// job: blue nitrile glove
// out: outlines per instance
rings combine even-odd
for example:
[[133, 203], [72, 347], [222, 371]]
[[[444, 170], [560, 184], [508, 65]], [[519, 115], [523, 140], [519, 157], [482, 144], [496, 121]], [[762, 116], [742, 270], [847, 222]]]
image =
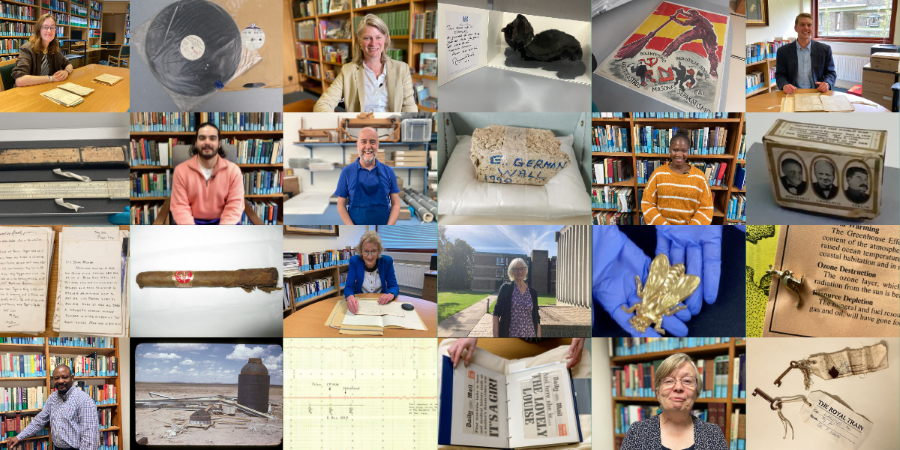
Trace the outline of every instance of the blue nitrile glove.
[[[721, 253], [722, 225], [656, 226], [658, 244], [656, 250], [657, 254], [666, 254], [669, 258], [672, 265], [682, 263], [686, 264], [686, 274], [700, 276], [701, 284], [685, 302], [687, 309], [692, 317], [700, 312], [702, 304], [701, 298], [709, 304], [716, 302], [721, 272]], [[682, 316], [677, 316], [685, 321], [689, 319]]]
[[745, 226], [745, 224], [735, 224], [732, 226], [734, 226], [740, 230], [741, 232], [746, 233]]
[[130, 225], [130, 207], [125, 207], [124, 212], [115, 214], [108, 216], [108, 220], [111, 224], [120, 225]]
[[[648, 275], [651, 260], [615, 226], [593, 226], [593, 262], [592, 266], [593, 286], [592, 294], [595, 308], [601, 307], [626, 331], [635, 337], [656, 337], [660, 335], [650, 327], [643, 333], [638, 332], [629, 322], [634, 313], [628, 313], [622, 309], [622, 306], [630, 307], [642, 300], [637, 295], [635, 275], [640, 275], [643, 284]], [[673, 335], [681, 337], [686, 336], [688, 331], [686, 325], [674, 316], [665, 316], [662, 322], [663, 328]]]

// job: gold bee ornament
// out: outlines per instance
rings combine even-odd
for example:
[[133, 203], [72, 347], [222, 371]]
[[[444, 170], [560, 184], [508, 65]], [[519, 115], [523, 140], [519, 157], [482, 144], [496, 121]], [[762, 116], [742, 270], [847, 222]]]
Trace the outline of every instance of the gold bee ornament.
[[646, 283], [642, 288], [640, 276], [635, 276], [637, 287], [637, 296], [643, 300], [629, 308], [622, 306], [623, 310], [629, 313], [636, 312], [629, 322], [634, 328], [643, 333], [650, 326], [655, 323], [654, 329], [662, 335], [666, 334], [662, 326], [662, 321], [665, 316], [670, 316], [681, 310], [686, 309], [686, 305], [680, 304], [699, 286], [700, 278], [694, 275], [685, 275], [685, 264], [677, 264], [671, 267], [667, 256], [659, 253], [652, 261]]

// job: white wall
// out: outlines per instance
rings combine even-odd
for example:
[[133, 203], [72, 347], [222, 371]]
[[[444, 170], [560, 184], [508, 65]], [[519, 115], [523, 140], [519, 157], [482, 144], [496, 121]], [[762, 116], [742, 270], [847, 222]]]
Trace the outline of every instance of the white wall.
[[614, 444], [612, 435], [613, 427], [613, 414], [612, 410], [610, 356], [609, 346], [610, 338], [591, 338], [592, 374], [592, 449], [597, 450], [614, 450]]
[[[285, 235], [283, 241], [284, 251], [308, 253], [330, 250], [343, 249], [347, 247], [355, 248], [358, 244], [361, 237], [369, 228], [374, 231], [375, 227], [355, 225], [351, 226], [339, 225], [339, 237], [307, 236]], [[398, 262], [423, 263], [430, 263], [431, 253], [383, 252]]]
[[[748, 43], [770, 40], [775, 37], [782, 37], [792, 40], [796, 40], [796, 33], [793, 28], [796, 16], [802, 12], [811, 13], [811, 2], [807, 0], [769, 0], [769, 27], [747, 27], [746, 35]], [[833, 54], [869, 56], [871, 44], [867, 43], [861, 44], [826, 42], [832, 49]], [[900, 33], [895, 31], [894, 45], [900, 44]], [[895, 16], [898, 11], [894, 11]]]
[[[314, 158], [337, 163], [349, 162], [351, 157], [357, 153], [355, 145], [313, 148], [295, 145], [299, 138], [298, 132], [302, 125], [302, 129], [337, 129], [340, 118], [355, 118], [359, 113], [286, 113], [284, 119], [284, 140], [285, 146], [284, 159], [286, 168], [291, 158], [310, 158], [310, 149]], [[309, 170], [294, 169], [294, 174], [300, 177], [302, 192], [335, 192], [341, 169], [337, 168], [330, 172], [316, 172], [311, 183]], [[420, 191], [423, 187], [425, 172], [420, 170], [395, 169], [398, 178], [402, 178], [404, 187], [411, 187]], [[394, 146], [382, 147], [388, 158], [391, 151], [398, 150], [424, 150], [424, 145], [412, 145], [408, 146]], [[375, 118], [386, 118], [398, 115], [390, 113], [375, 113]], [[388, 135], [390, 129], [377, 129], [379, 135]], [[350, 130], [349, 133], [354, 136], [358, 135], [358, 130]]]

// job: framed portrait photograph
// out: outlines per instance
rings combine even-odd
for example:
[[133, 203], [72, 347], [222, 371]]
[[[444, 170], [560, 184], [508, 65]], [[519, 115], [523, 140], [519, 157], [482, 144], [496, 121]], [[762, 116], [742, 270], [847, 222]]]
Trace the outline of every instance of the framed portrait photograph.
[[339, 229], [338, 225], [284, 225], [284, 235], [324, 236], [337, 237], [339, 236]]
[[746, 0], [746, 6], [745, 10], [746, 18], [746, 26], [750, 27], [755, 26], [759, 27], [768, 26], [769, 22], [768, 9], [768, 0]]

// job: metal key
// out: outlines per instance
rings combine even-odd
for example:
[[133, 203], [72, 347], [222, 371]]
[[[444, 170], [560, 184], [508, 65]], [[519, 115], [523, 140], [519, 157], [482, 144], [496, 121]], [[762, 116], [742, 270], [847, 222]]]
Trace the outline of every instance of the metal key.
[[763, 398], [770, 403], [770, 407], [773, 411], [778, 409], [773, 405], [775, 404], [775, 400], [758, 388], [756, 388], [752, 394], [754, 396], [760, 395]]
[[784, 371], [775, 381], [774, 384], [779, 387], [781, 386], [781, 379], [787, 375], [791, 370], [799, 367], [797, 363], [794, 361], [792, 361], [789, 368]]

